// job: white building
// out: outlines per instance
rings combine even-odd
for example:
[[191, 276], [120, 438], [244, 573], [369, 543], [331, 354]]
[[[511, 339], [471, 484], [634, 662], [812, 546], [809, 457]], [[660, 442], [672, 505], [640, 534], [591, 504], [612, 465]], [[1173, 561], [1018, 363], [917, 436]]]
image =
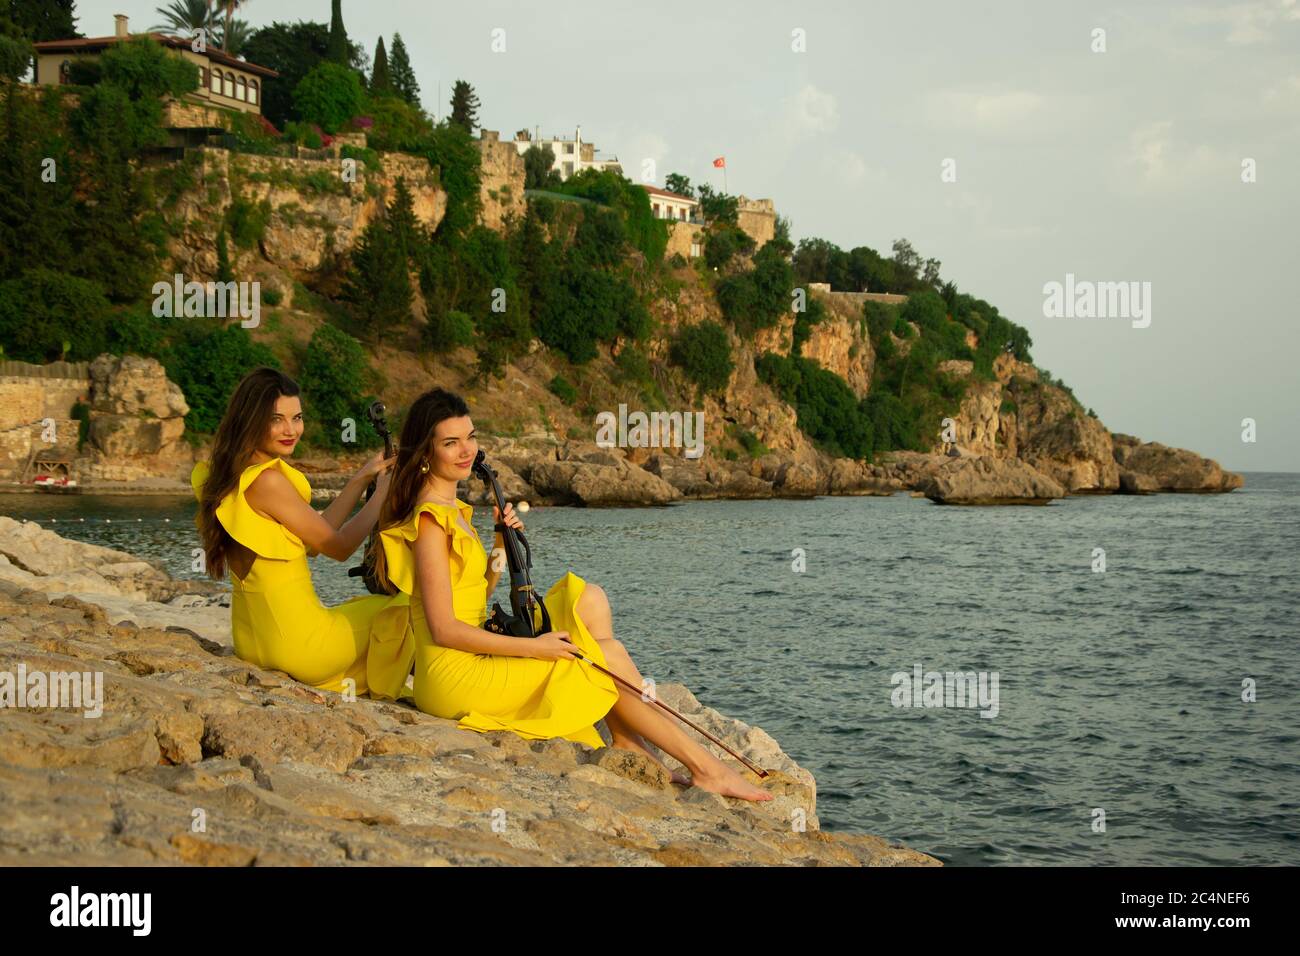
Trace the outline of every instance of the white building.
[[573, 140], [560, 137], [542, 139], [535, 130], [531, 135], [527, 129], [518, 131], [513, 142], [521, 156], [532, 146], [550, 146], [555, 158], [552, 168], [559, 173], [561, 180], [566, 180], [575, 173], [588, 168], [600, 171], [610, 169], [621, 174], [623, 169], [617, 158], [595, 159], [595, 146], [581, 140], [581, 127], [577, 126]]
[[653, 214], [656, 218], [686, 221], [695, 221], [699, 203], [696, 199], [645, 184], [640, 184], [648, 193]]

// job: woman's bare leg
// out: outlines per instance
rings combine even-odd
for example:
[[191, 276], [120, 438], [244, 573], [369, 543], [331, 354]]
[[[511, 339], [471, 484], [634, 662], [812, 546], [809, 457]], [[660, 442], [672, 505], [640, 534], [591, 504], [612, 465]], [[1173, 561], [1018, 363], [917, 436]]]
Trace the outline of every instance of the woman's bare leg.
[[[771, 794], [750, 783], [699, 745], [661, 711], [625, 687], [618, 684], [619, 698], [611, 712], [624, 731], [641, 736], [680, 761], [691, 772], [691, 783], [706, 790], [744, 799], [761, 801], [773, 799]], [[604, 590], [589, 584], [578, 604], [582, 619], [600, 645], [609, 669], [635, 686], [644, 687], [643, 679], [623, 644], [612, 637], [612, 617]]]
[[[599, 586], [588, 583], [577, 604], [580, 617], [591, 633], [605, 651], [607, 642], [613, 640], [612, 614], [608, 602], [607, 596]], [[648, 750], [644, 739], [630, 729], [615, 710], [611, 709], [604, 718], [611, 734], [613, 748], [631, 750], [642, 754], [668, 770], [661, 760]], [[644, 686], [643, 679], [633, 664], [631, 670], [635, 677], [617, 672], [638, 686]], [[670, 771], [673, 782], [685, 786], [690, 784], [690, 779], [678, 771]]]

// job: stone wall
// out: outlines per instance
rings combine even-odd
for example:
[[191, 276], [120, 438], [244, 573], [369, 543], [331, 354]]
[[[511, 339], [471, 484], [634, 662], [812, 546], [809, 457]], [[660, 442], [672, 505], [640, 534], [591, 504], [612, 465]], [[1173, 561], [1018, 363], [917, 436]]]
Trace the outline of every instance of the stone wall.
[[481, 159], [481, 179], [480, 196], [482, 203], [482, 221], [488, 228], [503, 232], [506, 218], [512, 214], [519, 220], [526, 214], [525, 183], [525, 165], [523, 157], [512, 142], [500, 142], [499, 131], [482, 130], [478, 143]]
[[755, 240], [755, 252], [774, 237], [776, 216], [772, 199], [760, 199], [752, 200], [742, 195], [738, 197], [738, 227]]
[[[80, 401], [87, 401], [90, 390], [89, 364], [58, 362], [43, 366], [14, 361], [0, 362], [0, 481], [18, 481], [33, 450], [58, 449], [61, 454], [75, 455], [79, 423], [71, 417], [73, 405]], [[43, 440], [47, 420], [53, 423], [55, 440], [51, 442]]]
[[692, 258], [691, 247], [692, 243], [699, 244], [701, 255], [703, 246], [704, 226], [678, 220], [667, 220], [668, 228], [668, 241], [664, 255], [665, 259], [670, 258], [673, 254], [678, 253], [688, 260]]

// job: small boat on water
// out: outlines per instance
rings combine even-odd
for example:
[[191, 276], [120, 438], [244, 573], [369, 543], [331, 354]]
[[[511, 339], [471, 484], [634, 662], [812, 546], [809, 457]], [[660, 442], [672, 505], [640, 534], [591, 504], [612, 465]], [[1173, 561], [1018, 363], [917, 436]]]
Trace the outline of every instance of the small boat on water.
[[81, 489], [76, 480], [67, 476], [55, 476], [44, 474], [39, 474], [33, 480], [33, 485], [37, 491], [68, 494], [73, 493], [79, 493]]

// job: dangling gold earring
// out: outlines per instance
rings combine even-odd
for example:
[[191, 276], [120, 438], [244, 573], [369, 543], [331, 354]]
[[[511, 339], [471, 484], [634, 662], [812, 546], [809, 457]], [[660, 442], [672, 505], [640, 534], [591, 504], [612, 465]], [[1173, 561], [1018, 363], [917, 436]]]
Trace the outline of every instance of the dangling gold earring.
[[420, 474], [426, 474], [430, 471], [430, 466], [427, 458], [422, 458], [420, 469]]

